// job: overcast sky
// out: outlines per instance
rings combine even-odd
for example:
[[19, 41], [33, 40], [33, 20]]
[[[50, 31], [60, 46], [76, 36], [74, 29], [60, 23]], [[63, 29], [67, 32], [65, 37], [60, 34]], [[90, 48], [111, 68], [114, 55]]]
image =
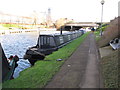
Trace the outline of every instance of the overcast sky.
[[[0, 0], [0, 11], [11, 14], [16, 15], [28, 16], [35, 10], [37, 12], [47, 12], [47, 9], [50, 8], [51, 8], [51, 11], [52, 19], [65, 18], [74, 19], [76, 21], [85, 22], [94, 21], [92, 22], [100, 21], [101, 19], [101, 12], [102, 6], [100, 2], [102, 1], [100, 0]], [[113, 19], [118, 16], [118, 3], [120, 0], [105, 0], [103, 17], [103, 21], [111, 21], [109, 20]]]

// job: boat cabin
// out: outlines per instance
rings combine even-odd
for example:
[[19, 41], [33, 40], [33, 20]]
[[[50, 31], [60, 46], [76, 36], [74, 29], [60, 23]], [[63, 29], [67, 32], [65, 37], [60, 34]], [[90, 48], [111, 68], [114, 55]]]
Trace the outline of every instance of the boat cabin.
[[47, 35], [39, 35], [38, 41], [37, 44], [37, 48], [40, 48], [41, 50], [44, 49], [52, 49], [50, 48], [58, 49], [62, 47], [70, 42], [75, 39], [79, 37], [84, 33], [80, 31], [77, 32], [72, 32], [66, 33], [61, 35], [61, 34]]

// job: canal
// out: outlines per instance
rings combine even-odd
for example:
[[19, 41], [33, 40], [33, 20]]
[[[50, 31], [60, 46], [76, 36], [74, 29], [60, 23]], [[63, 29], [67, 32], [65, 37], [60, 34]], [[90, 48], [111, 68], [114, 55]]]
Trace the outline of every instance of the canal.
[[[23, 58], [23, 57], [25, 53], [29, 46], [30, 47], [35, 46], [37, 42], [37, 39], [39, 35], [38, 32], [32, 32], [28, 33], [24, 33], [12, 34], [4, 35], [0, 35], [0, 41], [4, 51], [7, 58], [11, 55], [17, 55], [20, 57], [18, 58]], [[16, 78], [20, 75], [18, 74], [25, 69], [30, 67], [31, 65], [28, 60], [21, 59], [16, 63], [18, 63], [18, 67], [15, 68], [17, 69], [15, 69], [13, 77]], [[39, 33], [43, 34], [58, 33], [60, 32], [55, 31], [49, 32], [51, 31], [47, 32], [49, 31], [44, 31]]]
[[[28, 33], [20, 34], [14, 34], [4, 35], [0, 36], [0, 41], [2, 45], [4, 51], [7, 58], [11, 55], [17, 55], [20, 57], [18, 58], [23, 58], [23, 56], [25, 53], [27, 48], [32, 46], [36, 45], [37, 40], [38, 36], [38, 33], [36, 32], [32, 33]], [[13, 77], [15, 78], [18, 77], [20, 72], [27, 68], [31, 66], [31, 65], [28, 60], [20, 59], [18, 62], [18, 67], [15, 68], [17, 69], [15, 69]]]

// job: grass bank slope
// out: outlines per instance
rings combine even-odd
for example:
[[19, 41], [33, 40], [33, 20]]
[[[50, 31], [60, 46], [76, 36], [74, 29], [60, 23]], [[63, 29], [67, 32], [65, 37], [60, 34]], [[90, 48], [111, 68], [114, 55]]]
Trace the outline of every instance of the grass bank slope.
[[108, 24], [107, 29], [106, 27], [104, 33], [101, 38], [98, 42], [99, 47], [103, 47], [109, 44], [110, 40], [120, 37], [120, 21], [119, 23], [120, 19], [120, 16], [110, 21], [109, 26]]
[[[3, 88], [40, 88], [44, 87], [47, 83], [47, 82], [51, 80], [51, 79], [55, 74], [55, 73], [59, 71], [60, 68], [67, 58], [70, 57], [70, 56], [76, 49], [84, 40], [89, 33], [87, 33], [82, 36], [73, 41], [57, 51], [52, 54], [47, 56], [45, 59], [46, 60], [36, 62], [35, 64], [36, 65], [32, 67], [25, 70], [21, 72], [19, 77], [13, 80], [10, 80], [3, 83]], [[61, 61], [56, 61], [56, 59], [64, 59]]]
[[101, 58], [102, 73], [103, 75], [104, 87], [107, 88], [116, 88], [120, 87], [119, 79], [120, 80], [119, 78], [118, 78], [120, 74], [119, 73], [120, 67], [119, 63], [120, 57], [119, 56], [120, 50], [116, 50], [118, 51], [112, 51], [114, 52], [110, 54]]
[[[106, 47], [99, 48], [101, 59], [101, 61], [100, 61], [102, 73], [104, 85], [105, 88], [119, 88], [120, 86], [120, 78], [119, 80], [120, 76], [120, 72], [119, 74], [120, 66], [119, 62], [120, 60], [120, 50], [112, 50], [112, 47], [110, 46], [104, 46]], [[103, 42], [101, 41], [105, 41], [104, 40], [103, 36], [102, 39], [99, 35], [99, 32], [97, 32], [99, 31], [95, 32], [96, 38], [98, 46], [102, 46], [106, 45], [106, 42]], [[109, 37], [107, 34], [106, 37]], [[99, 42], [100, 42], [102, 43], [98, 43]], [[108, 28], [110, 28], [109, 26]]]

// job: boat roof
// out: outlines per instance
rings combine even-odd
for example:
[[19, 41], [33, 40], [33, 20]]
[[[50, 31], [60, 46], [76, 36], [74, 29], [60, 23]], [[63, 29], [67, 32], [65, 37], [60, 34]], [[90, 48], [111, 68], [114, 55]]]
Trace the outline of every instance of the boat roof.
[[51, 33], [47, 34], [49, 33], [40, 34], [40, 36], [58, 36], [63, 35], [72, 34], [78, 32], [82, 32], [80, 31], [73, 31], [71, 32], [65, 32], [61, 34], [59, 33]]

